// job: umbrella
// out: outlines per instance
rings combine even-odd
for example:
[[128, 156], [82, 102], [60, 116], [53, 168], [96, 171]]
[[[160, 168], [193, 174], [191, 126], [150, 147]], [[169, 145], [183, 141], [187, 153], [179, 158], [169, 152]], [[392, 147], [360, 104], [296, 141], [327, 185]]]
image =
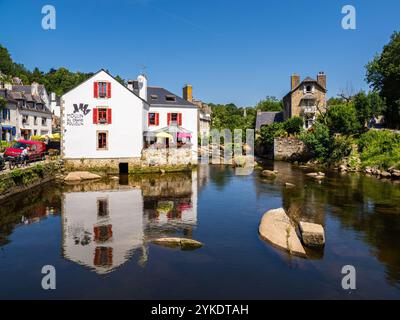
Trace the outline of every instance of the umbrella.
[[170, 134], [166, 132], [160, 132], [156, 134], [156, 137], [159, 138], [166, 138], [173, 139], [173, 136]]

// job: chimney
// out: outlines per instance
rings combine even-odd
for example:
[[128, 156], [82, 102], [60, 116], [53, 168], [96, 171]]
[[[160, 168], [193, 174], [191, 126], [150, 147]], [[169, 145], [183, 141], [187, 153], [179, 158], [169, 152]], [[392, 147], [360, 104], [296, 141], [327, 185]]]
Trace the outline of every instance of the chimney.
[[327, 84], [326, 80], [326, 76], [324, 72], [319, 72], [319, 74], [317, 76], [317, 80], [318, 84], [319, 84], [324, 88], [326, 89], [326, 84]]
[[192, 89], [192, 85], [188, 84], [183, 88], [183, 99], [184, 99], [190, 102], [193, 102]]
[[147, 79], [145, 75], [144, 74], [140, 74], [137, 79], [138, 83], [139, 93], [139, 97], [146, 101], [147, 101]]
[[300, 76], [296, 74], [292, 74], [291, 79], [291, 90], [295, 89], [300, 83]]
[[39, 84], [37, 82], [33, 82], [31, 85], [31, 94], [34, 95], [38, 96], [39, 94]]

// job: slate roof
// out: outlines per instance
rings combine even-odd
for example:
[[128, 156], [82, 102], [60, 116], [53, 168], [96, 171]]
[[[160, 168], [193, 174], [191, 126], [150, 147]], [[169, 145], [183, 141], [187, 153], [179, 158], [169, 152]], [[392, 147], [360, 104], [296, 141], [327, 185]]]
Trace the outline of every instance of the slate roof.
[[[147, 89], [147, 102], [152, 106], [164, 106], [175, 107], [173, 106], [180, 107], [197, 107], [198, 106], [178, 96], [163, 88], [159, 87], [153, 87], [149, 86]], [[174, 97], [174, 101], [168, 100], [167, 101], [167, 97]]]
[[269, 125], [275, 122], [283, 122], [283, 112], [259, 112], [258, 114], [257, 112], [256, 123], [256, 130], [259, 131], [262, 125]]

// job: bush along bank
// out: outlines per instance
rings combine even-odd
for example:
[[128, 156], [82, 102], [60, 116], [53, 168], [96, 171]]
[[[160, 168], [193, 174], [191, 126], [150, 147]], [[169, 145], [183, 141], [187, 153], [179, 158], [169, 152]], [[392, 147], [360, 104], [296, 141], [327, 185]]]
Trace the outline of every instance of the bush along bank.
[[53, 180], [55, 178], [56, 174], [60, 172], [61, 166], [59, 162], [51, 162], [47, 163], [42, 163], [31, 166], [26, 168], [16, 169], [12, 171], [4, 173], [0, 177], [0, 201], [1, 201], [10, 196], [29, 189], [34, 187], [40, 184]]

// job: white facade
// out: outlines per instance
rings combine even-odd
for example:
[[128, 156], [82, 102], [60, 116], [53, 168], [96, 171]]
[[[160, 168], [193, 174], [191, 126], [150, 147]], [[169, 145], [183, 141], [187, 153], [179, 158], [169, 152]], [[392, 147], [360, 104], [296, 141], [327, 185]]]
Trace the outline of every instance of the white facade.
[[[64, 95], [61, 100], [62, 134], [63, 134], [62, 151], [64, 158], [69, 159], [96, 159], [137, 158], [141, 156], [141, 151], [143, 147], [143, 131], [148, 124], [143, 122], [147, 116], [148, 108], [148, 104], [132, 92], [122, 85], [106, 72], [102, 69], [92, 77]], [[93, 115], [96, 108], [100, 108], [111, 109], [111, 123], [99, 124], [101, 123], [94, 123]], [[109, 98], [96, 98], [94, 92], [94, 83], [103, 82], [110, 84], [111, 94]], [[106, 148], [99, 148], [99, 133], [106, 133]]]
[[[52, 120], [51, 115], [47, 112], [42, 112], [24, 109], [19, 112], [18, 116], [17, 125], [17, 132], [19, 132], [19, 138], [29, 138], [34, 135], [50, 135], [52, 132]], [[24, 134], [24, 132], [28, 132], [28, 134]]]
[[53, 91], [50, 96], [50, 109], [53, 115], [59, 118], [60, 118], [61, 114], [61, 107], [58, 102], [57, 99], [56, 95]]
[[197, 162], [197, 139], [198, 135], [197, 128], [197, 115], [198, 111], [196, 106], [191, 107], [185, 106], [181, 107], [175, 106], [171, 107], [165, 106], [150, 106], [149, 113], [158, 113], [159, 125], [151, 125], [148, 127], [149, 131], [155, 131], [162, 128], [168, 127], [168, 114], [175, 113], [181, 113], [181, 127], [191, 132], [192, 138], [191, 136], [192, 150], [193, 160]]

